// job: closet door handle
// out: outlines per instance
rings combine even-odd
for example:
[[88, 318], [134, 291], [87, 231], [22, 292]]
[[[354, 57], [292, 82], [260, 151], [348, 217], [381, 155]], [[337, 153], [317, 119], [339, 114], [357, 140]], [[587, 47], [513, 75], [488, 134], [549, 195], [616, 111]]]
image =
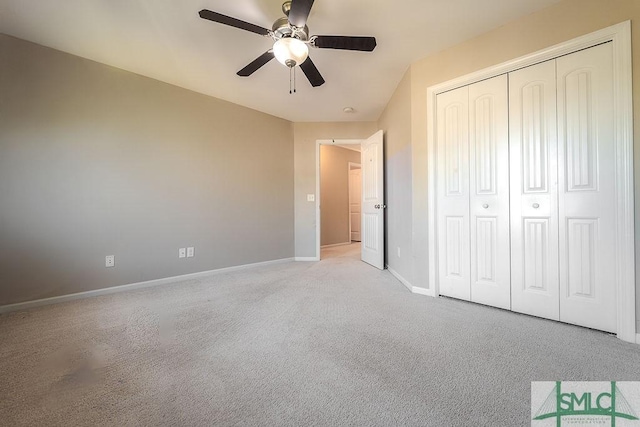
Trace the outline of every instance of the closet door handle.
[[538, 209], [540, 205], [537, 203], [535, 203], [532, 205], [534, 209]]
[[485, 209], [486, 209], [490, 206], [488, 204], [484, 204], [481, 206]]

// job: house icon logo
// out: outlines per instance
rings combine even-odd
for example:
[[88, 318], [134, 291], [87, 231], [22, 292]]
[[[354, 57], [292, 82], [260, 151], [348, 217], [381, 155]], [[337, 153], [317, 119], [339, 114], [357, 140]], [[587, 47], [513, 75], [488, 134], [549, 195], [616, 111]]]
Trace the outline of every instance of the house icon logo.
[[[555, 382], [532, 382], [532, 426], [538, 427], [587, 426], [617, 427], [634, 426], [640, 427], [640, 421], [637, 414], [640, 403], [640, 382], [567, 382], [557, 381]], [[629, 395], [627, 398], [618, 385], [624, 384], [625, 393]]]

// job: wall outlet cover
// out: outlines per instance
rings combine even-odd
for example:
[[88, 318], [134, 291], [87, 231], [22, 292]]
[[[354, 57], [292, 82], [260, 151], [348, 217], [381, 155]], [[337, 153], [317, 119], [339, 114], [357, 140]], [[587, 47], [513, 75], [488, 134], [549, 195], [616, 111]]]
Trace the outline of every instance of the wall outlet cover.
[[105, 258], [105, 267], [114, 267], [115, 265], [115, 256], [113, 255], [107, 255]]
[[194, 257], [195, 253], [195, 251], [194, 247], [188, 247], [187, 250], [187, 257]]
[[315, 194], [307, 194], [307, 201], [310, 202], [314, 202], [315, 200]]

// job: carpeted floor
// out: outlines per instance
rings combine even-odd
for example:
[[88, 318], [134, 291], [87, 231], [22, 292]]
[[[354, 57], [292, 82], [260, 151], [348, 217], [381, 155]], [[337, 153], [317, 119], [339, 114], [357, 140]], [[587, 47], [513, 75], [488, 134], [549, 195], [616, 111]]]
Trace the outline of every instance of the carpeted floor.
[[0, 425], [113, 426], [181, 425], [342, 426], [529, 426], [531, 380], [640, 380], [640, 347], [599, 332], [454, 300], [412, 295], [386, 271], [379, 271], [358, 260], [358, 245], [325, 250], [321, 263], [288, 263], [217, 275], [164, 286], [65, 303], [0, 316]]

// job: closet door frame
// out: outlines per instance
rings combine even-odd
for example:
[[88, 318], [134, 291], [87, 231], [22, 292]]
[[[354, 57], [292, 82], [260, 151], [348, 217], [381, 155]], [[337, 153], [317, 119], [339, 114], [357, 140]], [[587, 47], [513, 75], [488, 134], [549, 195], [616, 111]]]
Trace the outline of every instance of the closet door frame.
[[636, 335], [636, 322], [634, 222], [633, 142], [632, 79], [631, 21], [626, 21], [525, 56], [457, 78], [453, 80], [429, 87], [427, 91], [427, 147], [428, 189], [429, 283], [429, 294], [436, 296], [440, 295], [438, 282], [437, 201], [437, 181], [439, 174], [437, 167], [437, 121], [436, 96], [441, 93], [562, 56], [603, 43], [612, 42], [613, 51], [614, 83], [614, 118], [616, 161], [615, 181], [616, 185], [616, 272], [615, 283], [617, 294], [616, 308], [617, 322], [617, 337], [628, 342], [640, 342], [640, 334]]

